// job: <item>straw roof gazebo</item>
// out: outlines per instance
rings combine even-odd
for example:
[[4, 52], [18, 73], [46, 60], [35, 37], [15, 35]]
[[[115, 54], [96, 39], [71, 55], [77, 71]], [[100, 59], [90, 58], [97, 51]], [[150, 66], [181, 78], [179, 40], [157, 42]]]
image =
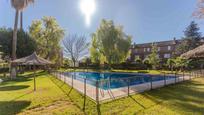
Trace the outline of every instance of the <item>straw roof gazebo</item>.
[[26, 65], [30, 66], [34, 66], [34, 92], [36, 90], [36, 86], [35, 73], [36, 73], [35, 70], [36, 72], [35, 66], [44, 66], [53, 64], [49, 61], [38, 56], [37, 55], [35, 51], [34, 53], [29, 56], [18, 59], [12, 61], [11, 64], [14, 65], [18, 66], [25, 65], [26, 67]]
[[14, 60], [13, 62], [12, 60], [12, 64], [21, 65], [48, 65], [53, 64], [51, 62], [38, 56], [37, 55], [35, 51], [34, 53], [29, 56]]
[[185, 53], [180, 56], [187, 59], [204, 59], [204, 44], [196, 48]]

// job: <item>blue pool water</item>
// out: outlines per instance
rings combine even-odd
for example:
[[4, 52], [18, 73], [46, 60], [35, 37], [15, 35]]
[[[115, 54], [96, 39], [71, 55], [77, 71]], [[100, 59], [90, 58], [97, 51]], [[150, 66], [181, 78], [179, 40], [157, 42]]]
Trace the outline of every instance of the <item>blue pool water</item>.
[[140, 74], [116, 73], [105, 73], [87, 72], [74, 72], [72, 73], [66, 73], [64, 74], [68, 76], [72, 75], [74, 79], [76, 79], [80, 81], [84, 81], [84, 78], [86, 78], [86, 83], [96, 86], [96, 81], [98, 81], [99, 87], [106, 90], [108, 89], [112, 89], [116, 88], [125, 87], [129, 84], [130, 86], [133, 85], [141, 84], [149, 82], [152, 80], [153, 81], [160, 81], [166, 79], [172, 79], [176, 77], [174, 76], [165, 76], [165, 78], [164, 79], [164, 75], [154, 75], [144, 74]]

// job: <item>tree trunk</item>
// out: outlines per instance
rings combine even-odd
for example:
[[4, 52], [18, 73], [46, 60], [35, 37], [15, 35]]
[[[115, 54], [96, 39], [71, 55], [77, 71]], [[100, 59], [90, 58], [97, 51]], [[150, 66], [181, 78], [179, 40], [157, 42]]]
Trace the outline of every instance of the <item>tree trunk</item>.
[[[18, 24], [19, 11], [17, 10], [16, 9], [15, 20], [15, 21], [13, 33], [12, 48], [12, 60], [15, 60], [16, 58], [16, 54], [17, 42], [17, 38]], [[16, 77], [16, 67], [13, 65], [11, 65], [11, 77], [14, 78]]]
[[23, 11], [21, 11], [20, 16], [20, 30], [23, 31]]
[[76, 66], [75, 64], [77, 63], [74, 61], [73, 60], [74, 65], [74, 69]]
[[16, 52], [17, 42], [17, 38], [18, 24], [18, 20], [19, 12], [20, 11], [16, 10], [15, 19], [15, 21], [13, 33], [12, 47], [12, 60], [15, 60], [16, 58]]

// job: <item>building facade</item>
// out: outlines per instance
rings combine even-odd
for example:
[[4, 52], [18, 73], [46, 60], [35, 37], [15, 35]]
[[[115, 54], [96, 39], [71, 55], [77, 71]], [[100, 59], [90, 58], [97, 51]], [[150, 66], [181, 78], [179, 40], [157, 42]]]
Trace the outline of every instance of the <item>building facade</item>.
[[174, 38], [173, 40], [165, 41], [151, 43], [137, 44], [132, 45], [131, 50], [131, 61], [134, 61], [136, 57], [138, 57], [143, 60], [149, 55], [151, 54], [152, 50], [152, 44], [156, 44], [158, 49], [157, 48], [158, 52], [158, 57], [161, 59], [168, 59], [174, 56], [175, 56], [176, 47], [180, 44], [182, 40], [177, 40]]

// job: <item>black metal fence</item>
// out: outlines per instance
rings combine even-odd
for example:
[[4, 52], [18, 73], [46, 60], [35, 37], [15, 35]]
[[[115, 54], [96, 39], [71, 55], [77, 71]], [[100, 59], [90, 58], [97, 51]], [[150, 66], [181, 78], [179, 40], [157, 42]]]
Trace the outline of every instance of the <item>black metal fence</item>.
[[204, 77], [204, 70], [198, 70], [194, 71], [190, 71], [176, 72], [172, 74], [169, 74], [163, 73], [159, 75], [141, 74], [135, 74], [137, 75], [132, 74], [131, 77], [120, 77], [124, 75], [121, 72], [121, 76], [116, 78], [117, 77], [106, 76], [105, 79], [93, 79], [92, 77], [88, 76], [88, 72], [82, 72], [86, 74], [80, 76], [75, 72], [69, 72], [51, 71], [51, 74], [62, 81], [78, 91], [82, 94], [84, 95], [84, 103], [86, 100], [86, 96], [87, 96], [93, 100], [96, 104], [99, 110], [100, 103], [122, 97], [137, 93], [162, 87], [169, 85], [174, 84], [193, 79], [194, 78], [200, 77]]

